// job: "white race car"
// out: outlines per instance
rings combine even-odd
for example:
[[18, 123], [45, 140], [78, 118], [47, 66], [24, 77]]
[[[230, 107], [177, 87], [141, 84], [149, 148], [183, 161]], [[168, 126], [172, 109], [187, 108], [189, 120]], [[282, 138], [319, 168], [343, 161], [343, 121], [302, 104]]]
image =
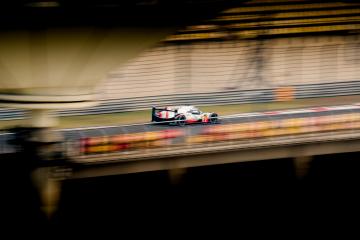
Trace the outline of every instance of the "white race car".
[[197, 108], [193, 106], [170, 106], [166, 107], [152, 107], [152, 122], [162, 123], [166, 123], [176, 125], [183, 126], [190, 123], [211, 123], [213, 124], [218, 123], [218, 114], [213, 112], [202, 112]]

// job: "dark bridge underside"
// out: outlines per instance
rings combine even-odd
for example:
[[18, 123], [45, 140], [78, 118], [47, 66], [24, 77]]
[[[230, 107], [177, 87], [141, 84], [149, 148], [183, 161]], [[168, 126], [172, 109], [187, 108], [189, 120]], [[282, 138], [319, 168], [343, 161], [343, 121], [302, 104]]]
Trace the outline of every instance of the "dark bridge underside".
[[225, 0], [193, 0], [189, 1], [181, 0], [92, 0], [61, 0], [55, 1], [21, 0], [3, 2], [0, 11], [0, 28], [6, 28], [13, 29], [17, 27], [43, 27], [77, 25], [88, 25], [109, 26], [113, 25], [140, 26], [180, 26], [185, 25], [192, 21], [209, 18], [225, 8], [230, 7], [236, 2], [238, 4], [243, 1]]

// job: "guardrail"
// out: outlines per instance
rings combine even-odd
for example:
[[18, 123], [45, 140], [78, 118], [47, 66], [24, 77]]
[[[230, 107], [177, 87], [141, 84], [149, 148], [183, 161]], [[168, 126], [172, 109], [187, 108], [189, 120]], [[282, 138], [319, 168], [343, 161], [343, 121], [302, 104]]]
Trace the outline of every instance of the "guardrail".
[[[152, 106], [161, 105], [210, 105], [233, 104], [265, 102], [270, 102], [280, 100], [277, 95], [277, 90], [280, 88], [274, 88], [270, 89], [250, 90], [227, 90], [223, 92], [188, 94], [167, 95], [136, 98], [128, 98], [102, 101], [99, 105], [91, 108], [66, 110], [57, 112], [61, 116], [66, 116], [87, 115], [98, 114], [115, 113], [131, 111], [148, 109]], [[360, 81], [354, 81], [352, 82], [346, 82], [303, 85], [296, 85], [288, 87], [292, 92], [290, 98], [294, 99], [298, 99], [318, 97], [344, 96], [347, 95], [360, 95]], [[27, 112], [19, 110], [2, 108], [4, 109], [0, 109], [0, 120], [12, 120], [25, 118]]]

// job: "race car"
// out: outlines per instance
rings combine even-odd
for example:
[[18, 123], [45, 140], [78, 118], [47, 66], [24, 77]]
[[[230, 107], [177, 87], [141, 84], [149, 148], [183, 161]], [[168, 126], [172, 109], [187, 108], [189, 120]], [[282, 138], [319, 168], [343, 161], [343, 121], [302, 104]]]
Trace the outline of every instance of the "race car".
[[209, 123], [213, 124], [218, 123], [219, 119], [218, 118], [218, 114], [213, 112], [202, 112], [197, 108], [193, 106], [170, 106], [166, 107], [152, 107], [152, 122], [161, 123], [167, 123], [171, 125], [175, 125], [184, 126], [185, 124], [196, 123]]

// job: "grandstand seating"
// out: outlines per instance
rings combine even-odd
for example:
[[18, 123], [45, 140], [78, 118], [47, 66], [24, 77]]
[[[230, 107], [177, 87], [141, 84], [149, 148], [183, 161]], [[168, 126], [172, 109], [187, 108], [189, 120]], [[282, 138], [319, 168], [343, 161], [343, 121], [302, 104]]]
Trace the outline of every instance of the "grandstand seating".
[[185, 28], [164, 40], [163, 43], [146, 52], [125, 66], [110, 73], [103, 88], [103, 99], [112, 99], [164, 95], [219, 92], [234, 89], [238, 90], [267, 89], [304, 84], [310, 84], [358, 81], [360, 72], [360, 41], [358, 33], [360, 33], [360, 4], [347, 2], [295, 0], [288, 1], [282, 0], [252, 0], [244, 3], [239, 6], [225, 10], [216, 17]]
[[358, 81], [360, 74], [360, 47], [359, 36], [326, 36], [313, 36], [293, 37], [268, 39], [260, 42], [256, 40], [237, 40], [217, 42], [197, 42], [185, 45], [164, 45], [154, 48], [135, 59], [124, 67], [110, 73], [108, 78], [103, 87], [103, 99], [117, 99], [135, 97], [182, 94], [220, 92], [230, 90], [270, 89], [287, 86], [294, 86], [302, 84], [349, 82]]

